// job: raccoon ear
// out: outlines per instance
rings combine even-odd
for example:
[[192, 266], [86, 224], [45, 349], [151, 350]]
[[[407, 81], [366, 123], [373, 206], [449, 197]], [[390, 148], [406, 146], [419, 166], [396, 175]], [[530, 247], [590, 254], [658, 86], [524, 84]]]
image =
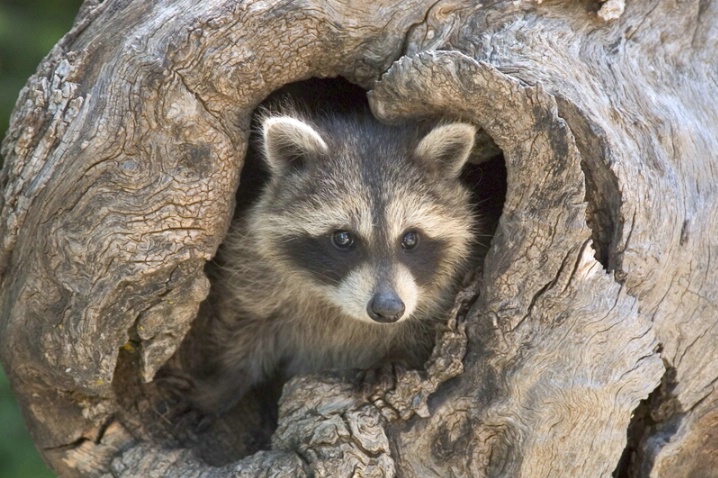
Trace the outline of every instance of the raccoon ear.
[[321, 154], [328, 152], [328, 146], [317, 131], [305, 122], [289, 116], [278, 116], [265, 119], [262, 126], [263, 130], [263, 144], [266, 161], [274, 174], [285, 172], [290, 169], [298, 169], [304, 167], [306, 163]]
[[416, 148], [414, 154], [420, 159], [433, 166], [438, 170], [452, 177], [457, 176], [468, 159], [473, 148], [475, 139], [476, 127], [470, 124], [457, 122], [437, 126], [422, 139]]

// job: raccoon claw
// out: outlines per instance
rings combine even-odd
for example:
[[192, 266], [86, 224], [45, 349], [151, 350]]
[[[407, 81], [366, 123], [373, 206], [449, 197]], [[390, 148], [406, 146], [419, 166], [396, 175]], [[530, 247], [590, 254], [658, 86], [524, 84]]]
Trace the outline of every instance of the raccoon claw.
[[207, 431], [213, 426], [216, 421], [218, 417], [216, 414], [203, 414], [196, 423], [194, 427], [194, 432], [198, 434], [202, 434]]
[[177, 393], [186, 393], [194, 387], [194, 381], [189, 377], [182, 374], [173, 374], [167, 373], [155, 378], [155, 382], [166, 390], [170, 390]]
[[407, 369], [406, 364], [402, 362], [388, 362], [371, 369], [360, 372], [359, 392], [363, 397], [368, 398], [383, 394], [394, 388], [399, 378], [404, 375]]

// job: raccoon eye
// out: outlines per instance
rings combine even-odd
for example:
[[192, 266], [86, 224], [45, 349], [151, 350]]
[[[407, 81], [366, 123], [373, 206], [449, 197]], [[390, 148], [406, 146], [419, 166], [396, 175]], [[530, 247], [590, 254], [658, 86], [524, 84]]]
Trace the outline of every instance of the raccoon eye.
[[336, 230], [332, 235], [332, 242], [335, 247], [340, 250], [347, 250], [351, 248], [354, 243], [354, 239], [352, 234], [350, 232], [342, 230]]
[[409, 231], [404, 234], [401, 241], [401, 245], [404, 250], [413, 250], [418, 246], [419, 242], [419, 234], [414, 231]]

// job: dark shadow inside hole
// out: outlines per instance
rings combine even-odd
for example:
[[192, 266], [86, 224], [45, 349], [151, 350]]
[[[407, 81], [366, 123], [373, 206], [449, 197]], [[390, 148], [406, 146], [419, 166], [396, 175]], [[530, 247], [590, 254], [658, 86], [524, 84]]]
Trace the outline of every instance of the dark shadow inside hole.
[[[358, 86], [342, 78], [336, 78], [324, 79], [313, 78], [303, 81], [291, 83], [272, 93], [265, 99], [257, 110], [263, 107], [267, 107], [286, 98], [299, 99], [309, 110], [320, 114], [332, 112], [347, 113], [359, 108], [368, 108], [368, 104], [365, 90]], [[263, 185], [269, 177], [261, 157], [258, 114], [252, 118], [250, 142], [241, 175], [239, 188], [237, 194], [237, 207], [235, 216], [240, 215], [257, 199]]]
[[[244, 397], [236, 407], [216, 421], [209, 428], [193, 434], [190, 445], [206, 462], [216, 465], [228, 463], [259, 450], [269, 448], [271, 435], [276, 426], [277, 416], [277, 404], [284, 380], [277, 378], [257, 387]], [[479, 237], [478, 241], [486, 250], [501, 213], [506, 192], [506, 172], [503, 155], [499, 152], [490, 158], [485, 154], [478, 160], [466, 165], [462, 173], [462, 179], [471, 189], [481, 220], [485, 225], [486, 237]], [[331, 79], [312, 79], [288, 85], [269, 96], [261, 106], [269, 105], [285, 96], [291, 96], [307, 104], [312, 111], [345, 112], [368, 108], [365, 90], [341, 78]], [[254, 118], [249, 148], [241, 175], [235, 217], [241, 217], [258, 198], [268, 178], [268, 173], [261, 157], [258, 120]], [[212, 315], [212, 294], [203, 305], [199, 317]], [[212, 280], [217, 277], [216, 270], [223, 265], [219, 261], [208, 265], [208, 274]], [[186, 342], [202, 335], [202, 325], [196, 323]], [[484, 133], [483, 142], [492, 141]], [[186, 348], [191, 349], [191, 344], [182, 344]]]
[[623, 233], [624, 226], [621, 212], [622, 196], [616, 175], [610, 168], [610, 149], [605, 138], [606, 134], [599, 126], [590, 122], [574, 104], [559, 95], [557, 101], [560, 116], [570, 125], [581, 156], [581, 168], [585, 177], [586, 197], [586, 222], [591, 231], [596, 260], [600, 262], [607, 272], [613, 272], [616, 280], [622, 281], [625, 275], [621, 269], [622, 254], [618, 250], [618, 242]]
[[[678, 432], [681, 422], [685, 416], [682, 406], [675, 394], [675, 389], [678, 383], [676, 369], [664, 360], [664, 365], [666, 369], [659, 386], [651, 392], [647, 398], [641, 401], [633, 413], [627, 431], [627, 442], [616, 468], [612, 473], [613, 478], [629, 478], [649, 475], [654, 468], [655, 450], [662, 448], [655, 445], [669, 443], [672, 437]], [[690, 474], [686, 476], [697, 476]]]
[[498, 154], [490, 159], [477, 164], [468, 163], [462, 173], [462, 178], [471, 189], [478, 219], [486, 225], [482, 228], [489, 232], [485, 237], [477, 237], [478, 244], [481, 249], [479, 257], [483, 257], [490, 246], [502, 212], [507, 190], [507, 173], [503, 154]]

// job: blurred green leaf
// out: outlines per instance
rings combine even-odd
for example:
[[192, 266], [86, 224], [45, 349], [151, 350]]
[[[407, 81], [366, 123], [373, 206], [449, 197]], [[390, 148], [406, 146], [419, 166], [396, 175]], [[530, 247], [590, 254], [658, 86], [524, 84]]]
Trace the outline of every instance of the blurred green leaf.
[[0, 477], [7, 478], [34, 478], [53, 477], [54, 475], [41, 460], [34, 446], [31, 438], [26, 428], [19, 408], [3, 370], [0, 367], [0, 427], [1, 431], [0, 436]]
[[[56, 43], [70, 28], [81, 3], [81, 0], [3, 0], [0, 4], [0, 138], [4, 137], [9, 124], [9, 118], [20, 90], [34, 72], [40, 62]], [[18, 406], [4, 372], [0, 369], [0, 478], [40, 478], [55, 476], [41, 461], [26, 428]]]
[[51, 50], [54, 45], [70, 28], [81, 3], [79, 0], [3, 0], [0, 4], [0, 137], [4, 137], [9, 124], [9, 117], [20, 90], [45, 55]]

